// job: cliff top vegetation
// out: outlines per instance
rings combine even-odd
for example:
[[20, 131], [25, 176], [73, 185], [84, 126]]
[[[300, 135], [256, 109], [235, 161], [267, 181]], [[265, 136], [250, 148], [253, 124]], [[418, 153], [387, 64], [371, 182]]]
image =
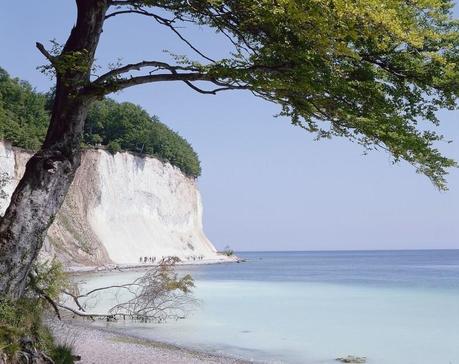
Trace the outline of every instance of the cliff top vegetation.
[[[120, 103], [108, 98], [94, 103], [88, 113], [82, 142], [87, 146], [103, 146], [113, 153], [124, 150], [156, 157], [178, 167], [188, 176], [197, 177], [201, 174], [200, 162], [197, 154], [188, 142], [178, 134], [159, 121], [158, 116], [151, 116], [139, 106], [126, 102]], [[52, 92], [46, 93], [37, 92], [29, 83], [10, 76], [4, 69], [0, 68], [0, 138], [10, 141], [13, 145], [30, 150], [37, 151], [42, 144], [48, 128], [50, 117], [49, 107], [52, 103]]]

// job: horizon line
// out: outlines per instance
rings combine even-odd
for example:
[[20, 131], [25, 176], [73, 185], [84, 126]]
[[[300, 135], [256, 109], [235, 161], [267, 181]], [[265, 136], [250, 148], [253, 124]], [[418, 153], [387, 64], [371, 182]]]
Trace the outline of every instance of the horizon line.
[[292, 252], [372, 252], [403, 251], [452, 251], [459, 250], [459, 246], [458, 248], [428, 248], [406, 249], [344, 249], [314, 250], [239, 250], [235, 249], [234, 251], [237, 253], [250, 253], [255, 252], [259, 253]]

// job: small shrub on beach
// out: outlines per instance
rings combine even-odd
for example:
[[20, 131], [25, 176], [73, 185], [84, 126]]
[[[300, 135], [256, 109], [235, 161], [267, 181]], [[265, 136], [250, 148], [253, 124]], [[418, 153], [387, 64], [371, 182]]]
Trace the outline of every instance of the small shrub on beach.
[[71, 284], [68, 275], [64, 270], [62, 263], [61, 263], [55, 259], [51, 261], [47, 261], [35, 264], [33, 271], [29, 278], [29, 290], [40, 296], [46, 295], [53, 300], [57, 300], [62, 291], [70, 288]]
[[7, 363], [17, 363], [20, 357], [31, 357], [33, 351], [37, 350], [49, 353], [53, 350], [54, 345], [52, 336], [49, 330], [42, 322], [42, 316], [44, 309], [43, 302], [37, 298], [24, 298], [14, 302], [8, 300], [4, 298], [0, 298], [0, 353], [7, 357]]
[[55, 363], [56, 364], [73, 364], [75, 361], [75, 356], [73, 352], [73, 347], [69, 344], [57, 344], [52, 352], [52, 357]]
[[228, 256], [233, 256], [234, 254], [234, 250], [233, 250], [228, 246], [226, 246], [223, 251], [221, 251], [222, 254]]

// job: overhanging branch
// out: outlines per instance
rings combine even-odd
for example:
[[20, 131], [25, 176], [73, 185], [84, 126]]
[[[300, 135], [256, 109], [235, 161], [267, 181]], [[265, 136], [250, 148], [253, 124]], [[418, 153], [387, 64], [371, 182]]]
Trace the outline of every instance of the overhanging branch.
[[211, 81], [210, 77], [204, 74], [198, 73], [174, 73], [170, 74], [160, 74], [146, 75], [121, 79], [111, 82], [107, 84], [106, 89], [107, 93], [116, 92], [129, 87], [136, 85], [158, 82], [167, 81], [207, 81]]
[[198, 69], [194, 67], [178, 66], [173, 66], [168, 64], [164, 62], [154, 61], [142, 61], [140, 62], [126, 65], [116, 69], [110, 71], [96, 79], [93, 83], [96, 84], [101, 84], [107, 81], [113, 81], [113, 79], [122, 74], [127, 73], [131, 71], [139, 71], [143, 68], [150, 67], [155, 67], [158, 69], [163, 69], [168, 70], [172, 72], [181, 71], [198, 71]]
[[[181, 81], [197, 92], [204, 94], [210, 94], [214, 95], [219, 92], [227, 90], [249, 89], [248, 85], [241, 84], [231, 81], [220, 80], [214, 77], [209, 75], [204, 71], [198, 68], [190, 66], [186, 66], [170, 65], [164, 62], [154, 61], [143, 61], [138, 63], [129, 64], [110, 71], [96, 79], [86, 91], [90, 94], [95, 94], [101, 96], [127, 88], [135, 85], [166, 81]], [[155, 67], [155, 70], [146, 75], [125, 77], [121, 79], [121, 75], [134, 71], [138, 71], [150, 67]], [[211, 90], [205, 90], [193, 84], [194, 81], [207, 81], [221, 87]], [[158, 74], [154, 73], [161, 69], [169, 71], [171, 74]]]
[[[249, 85], [242, 85], [222, 82], [204, 73], [195, 72], [185, 73], [180, 73], [174, 72], [170, 74], [152, 74], [113, 80], [108, 79], [102, 82], [94, 82], [91, 87], [87, 90], [89, 94], [93, 94], [101, 96], [116, 92], [132, 86], [151, 83], [169, 81], [181, 81], [197, 92], [204, 94], [210, 94], [214, 95], [221, 91], [232, 90], [244, 90], [249, 89]], [[222, 87], [211, 90], [204, 90], [193, 84], [194, 81], [206, 81]]]

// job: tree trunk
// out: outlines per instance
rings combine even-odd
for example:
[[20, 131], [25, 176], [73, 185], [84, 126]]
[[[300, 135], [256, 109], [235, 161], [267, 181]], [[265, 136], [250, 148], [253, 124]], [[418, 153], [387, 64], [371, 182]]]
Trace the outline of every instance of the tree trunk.
[[25, 173], [14, 192], [9, 206], [0, 222], [0, 294], [15, 299], [20, 298], [24, 291], [29, 271], [41, 248], [47, 231], [60, 207], [71, 184], [81, 159], [80, 143], [88, 108], [93, 100], [84, 94], [84, 88], [90, 83], [90, 71], [104, 21], [108, 0], [76, 0], [78, 11], [77, 21], [67, 41], [61, 54], [52, 61], [57, 73], [56, 92], [49, 129], [43, 147], [27, 163]]

